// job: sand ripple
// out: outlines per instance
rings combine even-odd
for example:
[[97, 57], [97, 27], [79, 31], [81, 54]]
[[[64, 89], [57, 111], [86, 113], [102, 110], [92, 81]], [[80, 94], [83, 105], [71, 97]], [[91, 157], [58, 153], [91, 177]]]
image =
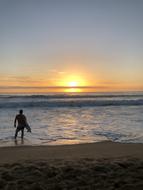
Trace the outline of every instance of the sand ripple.
[[5, 190], [70, 190], [68, 189], [75, 190], [102, 190], [106, 189], [111, 190], [143, 190], [143, 161], [136, 159], [116, 159], [112, 160], [106, 159], [102, 160], [86, 159], [81, 159], [77, 161], [67, 161], [57, 160], [49, 162], [45, 161], [24, 162], [11, 164], [4, 164], [0, 166], [0, 189]]

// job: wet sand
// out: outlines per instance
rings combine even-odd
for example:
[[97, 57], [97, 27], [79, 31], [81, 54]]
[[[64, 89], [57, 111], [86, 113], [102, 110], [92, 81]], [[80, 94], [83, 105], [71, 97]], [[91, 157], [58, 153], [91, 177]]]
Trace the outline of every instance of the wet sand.
[[143, 190], [143, 144], [127, 144], [108, 142], [101, 142], [99, 143], [84, 144], [76, 145], [42, 146], [24, 146], [6, 147], [0, 148], [0, 189], [9, 190], [17, 189], [38, 190], [53, 189], [57, 190], [59, 189], [63, 190], [70, 189], [74, 190], [79, 189], [99, 189], [117, 190], [115, 189], [130, 190]]

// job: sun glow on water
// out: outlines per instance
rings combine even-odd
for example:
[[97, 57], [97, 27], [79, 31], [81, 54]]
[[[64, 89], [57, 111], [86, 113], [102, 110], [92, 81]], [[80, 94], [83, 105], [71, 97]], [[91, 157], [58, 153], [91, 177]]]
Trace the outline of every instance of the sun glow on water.
[[76, 88], [72, 87], [71, 88], [67, 88], [63, 91], [65, 92], [72, 93], [79, 93], [83, 91], [81, 90], [83, 89], [79, 88], [74, 87]]

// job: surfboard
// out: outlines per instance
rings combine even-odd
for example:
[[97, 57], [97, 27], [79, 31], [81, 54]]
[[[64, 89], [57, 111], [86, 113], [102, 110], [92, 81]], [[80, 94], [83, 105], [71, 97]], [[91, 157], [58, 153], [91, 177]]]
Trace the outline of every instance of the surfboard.
[[28, 124], [24, 127], [28, 130], [26, 131], [31, 133], [31, 128]]

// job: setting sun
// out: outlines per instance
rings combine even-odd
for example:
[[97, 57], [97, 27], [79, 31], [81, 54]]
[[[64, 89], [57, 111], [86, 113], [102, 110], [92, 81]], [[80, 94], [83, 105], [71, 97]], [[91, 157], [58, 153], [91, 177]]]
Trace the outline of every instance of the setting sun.
[[64, 92], [82, 92], [82, 89], [79, 87], [82, 87], [88, 84], [86, 83], [84, 78], [82, 76], [78, 75], [70, 75], [68, 76], [64, 76], [62, 80], [60, 81], [59, 86], [63, 86], [65, 87]]
[[71, 87], [77, 87], [79, 85], [77, 81], [71, 81], [67, 84]]
[[81, 90], [82, 89], [78, 88], [84, 84], [81, 82], [81, 79], [77, 81], [71, 81], [67, 82], [66, 86], [69, 88], [65, 89], [65, 92], [81, 92]]
[[78, 75], [79, 74], [73, 75], [69, 75], [71, 74], [62, 76], [61, 80], [58, 81], [57, 86], [62, 86], [74, 88], [75, 86], [75, 88], [79, 87], [86, 86], [88, 85], [86, 81], [86, 76], [81, 76], [80, 74]]

